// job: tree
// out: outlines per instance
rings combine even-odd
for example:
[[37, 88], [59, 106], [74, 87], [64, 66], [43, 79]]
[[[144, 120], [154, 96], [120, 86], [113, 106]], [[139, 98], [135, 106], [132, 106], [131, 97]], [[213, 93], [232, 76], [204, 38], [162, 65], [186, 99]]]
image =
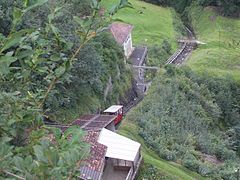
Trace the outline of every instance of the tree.
[[20, 1], [18, 6], [11, 7], [13, 13], [8, 17], [12, 17], [9, 29], [0, 36], [1, 40], [0, 47], [0, 138], [0, 177], [5, 178], [12, 177], [18, 179], [70, 179], [77, 178], [79, 173], [78, 169], [81, 164], [80, 160], [86, 158], [89, 151], [88, 146], [83, 141], [83, 133], [78, 127], [73, 127], [67, 130], [62, 134], [60, 130], [45, 127], [43, 122], [46, 112], [44, 105], [50, 93], [53, 91], [57, 84], [63, 82], [79, 54], [88, 42], [98, 34], [102, 32], [104, 27], [111, 21], [111, 15], [124, 6], [129, 5], [126, 1], [122, 1], [114, 7], [112, 11], [104, 17], [100, 12], [100, 1], [93, 0], [91, 7], [92, 8], [91, 15], [83, 19], [77, 16], [72, 17], [76, 23], [77, 32], [76, 36], [79, 40], [78, 46], [72, 49], [71, 43], [65, 40], [61, 35], [60, 30], [55, 26], [55, 21], [61, 14], [64, 8], [63, 7], [68, 5], [63, 3], [61, 7], [55, 6], [47, 17], [46, 25], [42, 27], [34, 26], [30, 28], [23, 25], [22, 20], [32, 11], [36, 10], [45, 4], [48, 0], [43, 0], [31, 1], [26, 0]]

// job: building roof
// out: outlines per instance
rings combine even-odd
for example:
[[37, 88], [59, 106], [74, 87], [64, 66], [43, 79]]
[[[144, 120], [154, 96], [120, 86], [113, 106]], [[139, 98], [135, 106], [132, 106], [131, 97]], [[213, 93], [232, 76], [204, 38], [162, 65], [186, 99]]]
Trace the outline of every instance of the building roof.
[[71, 125], [79, 125], [82, 129], [87, 130], [99, 131], [103, 128], [104, 128], [108, 125], [115, 120], [116, 116], [114, 115], [102, 115], [98, 114], [96, 115], [86, 115], [82, 116], [78, 119], [74, 121]]
[[106, 158], [107, 157], [112, 158], [125, 160], [128, 161], [134, 161], [137, 154], [141, 145], [137, 142], [120, 135], [108, 130], [104, 128], [101, 132], [99, 136], [98, 142], [103, 145], [107, 146]]
[[115, 113], [116, 112], [124, 106], [121, 105], [113, 105], [111, 106], [107, 109], [103, 112], [105, 113]]
[[129, 24], [123, 23], [115, 22], [110, 25], [110, 31], [117, 42], [121, 45], [123, 44], [131, 32], [133, 28], [133, 26]]
[[83, 162], [85, 165], [81, 167], [80, 168], [81, 176], [80, 174], [81, 179], [87, 180], [90, 179], [99, 180], [102, 175], [102, 170], [103, 172], [105, 158], [107, 147], [104, 145], [97, 142], [100, 132], [98, 131], [88, 131], [86, 136], [84, 140], [91, 145], [90, 149], [90, 153], [89, 157], [85, 160]]

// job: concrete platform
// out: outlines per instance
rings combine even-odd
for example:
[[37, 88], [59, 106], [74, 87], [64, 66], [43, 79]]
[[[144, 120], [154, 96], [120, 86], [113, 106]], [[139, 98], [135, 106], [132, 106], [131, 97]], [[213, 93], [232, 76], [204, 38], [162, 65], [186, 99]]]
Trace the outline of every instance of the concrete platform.
[[106, 160], [106, 164], [102, 178], [102, 180], [125, 180], [127, 177], [129, 171], [127, 170], [117, 170], [113, 168], [112, 161], [108, 160], [107, 162]]

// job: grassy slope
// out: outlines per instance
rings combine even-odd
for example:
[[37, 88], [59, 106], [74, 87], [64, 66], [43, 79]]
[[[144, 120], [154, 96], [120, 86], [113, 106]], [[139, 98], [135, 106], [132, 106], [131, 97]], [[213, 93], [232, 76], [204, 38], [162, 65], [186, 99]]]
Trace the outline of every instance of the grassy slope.
[[240, 82], [240, 19], [232, 19], [219, 16], [210, 8], [207, 8], [202, 11], [202, 10], [196, 8], [196, 9], [192, 11], [193, 23], [198, 39], [208, 44], [204, 45], [201, 45], [192, 55], [187, 63], [190, 67], [198, 72], [203, 73], [207, 72], [211, 75], [218, 76], [228, 75], [233, 76], [233, 78]]
[[[161, 44], [164, 39], [167, 39], [172, 45], [173, 49], [177, 49], [177, 44], [175, 38], [177, 33], [174, 31], [173, 22], [171, 11], [172, 10], [168, 8], [164, 8], [140, 1], [136, 0], [128, 0], [133, 6], [135, 8], [127, 8], [120, 10], [114, 18], [118, 18], [122, 20], [127, 23], [134, 25], [133, 36], [133, 44], [141, 44], [145, 45]], [[104, 5], [109, 9], [111, 8], [113, 4], [120, 0], [103, 0]], [[138, 13], [142, 10], [142, 14]]]
[[161, 173], [165, 175], [169, 178], [174, 179], [191, 180], [196, 179], [200, 180], [205, 178], [191, 171], [176, 163], [163, 160], [158, 157], [156, 153], [155, 153], [145, 145], [144, 141], [138, 134], [137, 126], [133, 123], [130, 122], [126, 119], [124, 119], [118, 131], [118, 133], [137, 141], [141, 143], [142, 147], [142, 154], [144, 158], [144, 162], [147, 163], [151, 164], [157, 168], [158, 168]]

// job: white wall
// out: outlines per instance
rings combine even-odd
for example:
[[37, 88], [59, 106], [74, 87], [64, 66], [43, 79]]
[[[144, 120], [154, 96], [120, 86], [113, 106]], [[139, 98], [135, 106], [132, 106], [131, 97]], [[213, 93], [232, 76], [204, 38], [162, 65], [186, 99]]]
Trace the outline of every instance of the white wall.
[[123, 42], [124, 54], [127, 58], [129, 58], [133, 50], [132, 43], [132, 39], [131, 32], [128, 37], [124, 43]]

